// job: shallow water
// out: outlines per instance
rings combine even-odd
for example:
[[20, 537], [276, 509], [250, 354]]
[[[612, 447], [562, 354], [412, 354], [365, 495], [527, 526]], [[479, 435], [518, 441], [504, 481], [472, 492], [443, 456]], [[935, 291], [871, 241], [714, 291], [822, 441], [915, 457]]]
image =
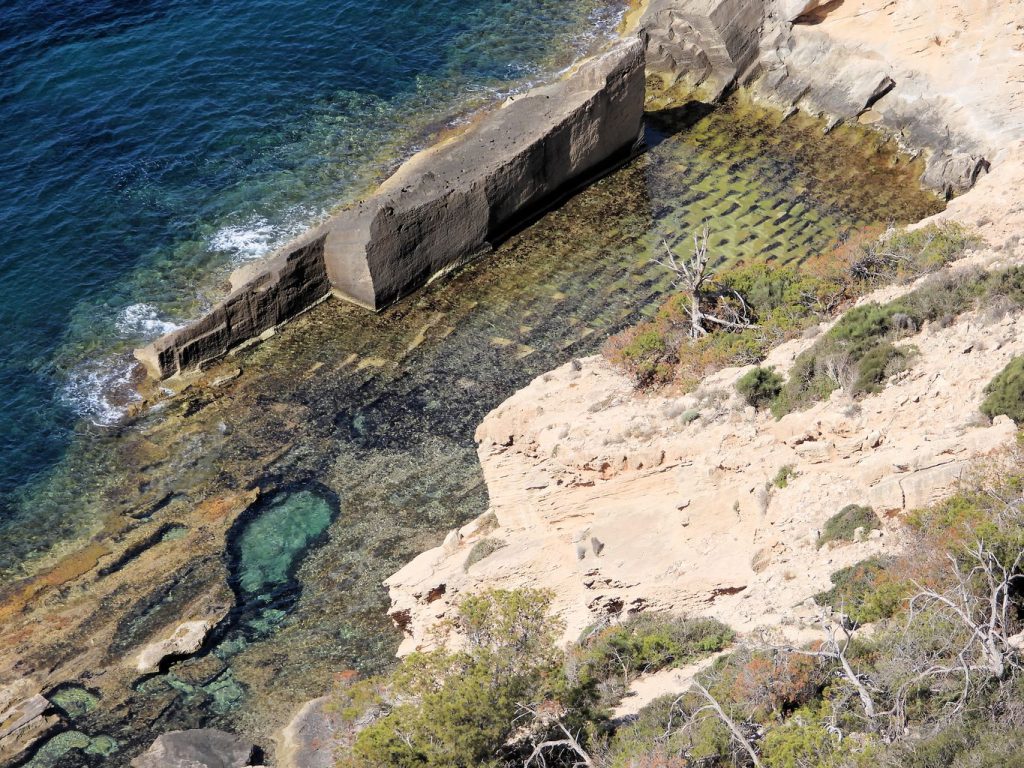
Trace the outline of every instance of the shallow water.
[[[595, 352], [607, 335], [647, 313], [670, 288], [668, 273], [651, 259], [662, 240], [681, 241], [709, 218], [716, 258], [800, 260], [820, 251], [854, 226], [881, 221], [918, 219], [940, 208], [935, 198], [916, 189], [915, 167], [860, 131], [840, 130], [823, 139], [821, 123], [799, 119], [780, 123], [778, 116], [739, 100], [715, 112], [697, 104], [648, 116], [648, 152], [573, 198], [482, 260], [376, 316], [339, 302], [327, 302], [287, 326], [277, 337], [224, 364], [244, 371], [229, 388], [190, 393], [118, 437], [76, 442], [64, 463], [30, 496], [35, 516], [49, 528], [84, 529], [104, 513], [137, 518], [142, 531], [172, 524], [195, 529], [203, 502], [229, 489], [262, 488], [263, 495], [221, 541], [181, 538], [182, 589], [154, 591], [160, 601], [143, 597], [119, 626], [125, 651], [182, 610], [204, 571], [226, 548], [229, 571], [235, 573], [235, 617], [209, 650], [137, 685], [124, 706], [111, 709], [105, 701], [73, 722], [75, 731], [115, 739], [119, 747], [115, 764], [148, 743], [153, 734], [176, 728], [214, 725], [254, 735], [264, 745], [301, 701], [324, 693], [332, 676], [352, 669], [370, 673], [390, 663], [398, 638], [385, 615], [388, 602], [380, 582], [418, 552], [437, 544], [447, 530], [486, 510], [487, 499], [471, 435], [484, 415], [531, 378], [576, 356]], [[75, 746], [63, 760], [100, 763]], [[318, 532], [333, 503], [339, 511], [322, 536]], [[287, 600], [251, 599], [281, 589]], [[0, 541], [8, 551], [31, 533]]]
[[107, 0], [0, 2], [0, 219], [4, 225], [0, 262], [0, 401], [0, 528], [13, 513], [18, 488], [60, 459], [81, 417], [103, 425], [116, 420], [130, 393], [127, 350], [193, 316], [217, 294], [231, 265], [260, 256], [381, 176], [403, 156], [458, 116], [563, 68], [611, 28], [622, 5], [616, 0], [264, 0], [146, 0], [130, 3]]

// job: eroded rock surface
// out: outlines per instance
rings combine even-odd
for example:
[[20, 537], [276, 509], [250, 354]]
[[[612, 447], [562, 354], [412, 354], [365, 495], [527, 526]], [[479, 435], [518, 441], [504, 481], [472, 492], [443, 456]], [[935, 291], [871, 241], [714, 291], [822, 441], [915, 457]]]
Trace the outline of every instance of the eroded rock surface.
[[146, 644], [138, 653], [133, 660], [136, 670], [143, 674], [151, 674], [159, 671], [162, 662], [166, 659], [179, 657], [197, 652], [201, 647], [210, 630], [218, 623], [221, 616], [186, 621], [175, 627], [168, 637]]
[[51, 704], [44, 696], [37, 692], [33, 693], [34, 687], [31, 681], [23, 679], [0, 688], [0, 764], [5, 764], [22, 754], [48, 733], [59, 721], [59, 717], [53, 713]]
[[243, 768], [249, 765], [255, 749], [253, 743], [241, 737], [214, 729], [196, 729], [170, 732], [158, 737], [148, 751], [137, 757], [131, 762], [132, 768]]

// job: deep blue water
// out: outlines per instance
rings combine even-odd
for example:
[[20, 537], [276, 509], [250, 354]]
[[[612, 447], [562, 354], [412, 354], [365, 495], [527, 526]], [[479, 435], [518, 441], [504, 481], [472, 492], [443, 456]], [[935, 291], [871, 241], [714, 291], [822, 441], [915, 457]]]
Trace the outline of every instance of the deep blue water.
[[202, 310], [223, 288], [223, 278], [239, 261], [260, 256], [372, 182], [449, 121], [566, 66], [612, 24], [621, 5], [605, 0], [0, 0], [0, 370], [0, 524], [17, 513], [17, 490], [56, 464], [83, 419], [102, 428], [116, 420], [129, 388], [117, 384], [126, 377], [130, 349]]

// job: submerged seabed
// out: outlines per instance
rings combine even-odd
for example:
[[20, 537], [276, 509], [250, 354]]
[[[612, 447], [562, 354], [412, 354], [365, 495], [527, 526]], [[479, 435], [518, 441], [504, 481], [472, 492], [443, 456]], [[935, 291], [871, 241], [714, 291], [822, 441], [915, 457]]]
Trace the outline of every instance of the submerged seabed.
[[[325, 693], [332, 676], [350, 670], [372, 672], [389, 663], [399, 638], [387, 619], [383, 579], [450, 529], [485, 511], [488, 502], [471, 436], [485, 414], [537, 374], [599, 348], [605, 336], [649, 312], [670, 287], [667, 272], [651, 260], [661, 240], [682, 241], [707, 218], [718, 258], [795, 262], [819, 252], [851, 229], [875, 222], [916, 220], [939, 209], [938, 202], [915, 185], [917, 168], [862, 131], [841, 129], [823, 138], [821, 124], [798, 117], [780, 124], [778, 116], [739, 100], [715, 111], [693, 104], [648, 116], [648, 152], [573, 198], [476, 264], [376, 316], [332, 300], [288, 325], [277, 337], [227, 362], [213, 375], [242, 373], [222, 386], [197, 385], [119, 436], [77, 443], [57, 472], [33, 498], [37, 530], [65, 520], [69, 530], [106, 520], [92, 545], [117, 550], [142, 541], [109, 575], [73, 580], [94, 558], [109, 564], [114, 555], [69, 558], [60, 564], [68, 578], [64, 602], [82, 612], [103, 606], [97, 618], [63, 622], [59, 642], [45, 636], [48, 611], [26, 581], [0, 607], [29, 602], [36, 612], [4, 620], [25, 656], [81, 683], [93, 673], [73, 650], [90, 641], [112, 646], [109, 673], [91, 682], [92, 707], [68, 718], [79, 747], [44, 749], [32, 765], [55, 765], [62, 750], [70, 764], [100, 763], [82, 744], [117, 745], [112, 762], [124, 761], [161, 731], [206, 724], [248, 733], [264, 744], [304, 700]], [[164, 624], [188, 612], [205, 589], [235, 605], [228, 620], [204, 651], [139, 682], [120, 659]], [[0, 540], [6, 552], [31, 532], [27, 527]], [[12, 662], [0, 652], [0, 673]]]

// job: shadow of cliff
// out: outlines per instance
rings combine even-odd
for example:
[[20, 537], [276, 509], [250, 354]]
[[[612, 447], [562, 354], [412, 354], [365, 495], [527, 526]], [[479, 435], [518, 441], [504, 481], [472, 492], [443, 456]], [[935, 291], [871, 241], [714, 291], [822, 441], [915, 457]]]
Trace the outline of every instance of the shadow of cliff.
[[831, 0], [797, 17], [793, 22], [795, 24], [814, 26], [821, 24], [831, 12], [843, 5], [844, 0]]
[[680, 105], [645, 113], [644, 130], [644, 152], [653, 149], [666, 140], [677, 134], [691, 129], [698, 123], [714, 112], [717, 107], [713, 104], [692, 100]]

